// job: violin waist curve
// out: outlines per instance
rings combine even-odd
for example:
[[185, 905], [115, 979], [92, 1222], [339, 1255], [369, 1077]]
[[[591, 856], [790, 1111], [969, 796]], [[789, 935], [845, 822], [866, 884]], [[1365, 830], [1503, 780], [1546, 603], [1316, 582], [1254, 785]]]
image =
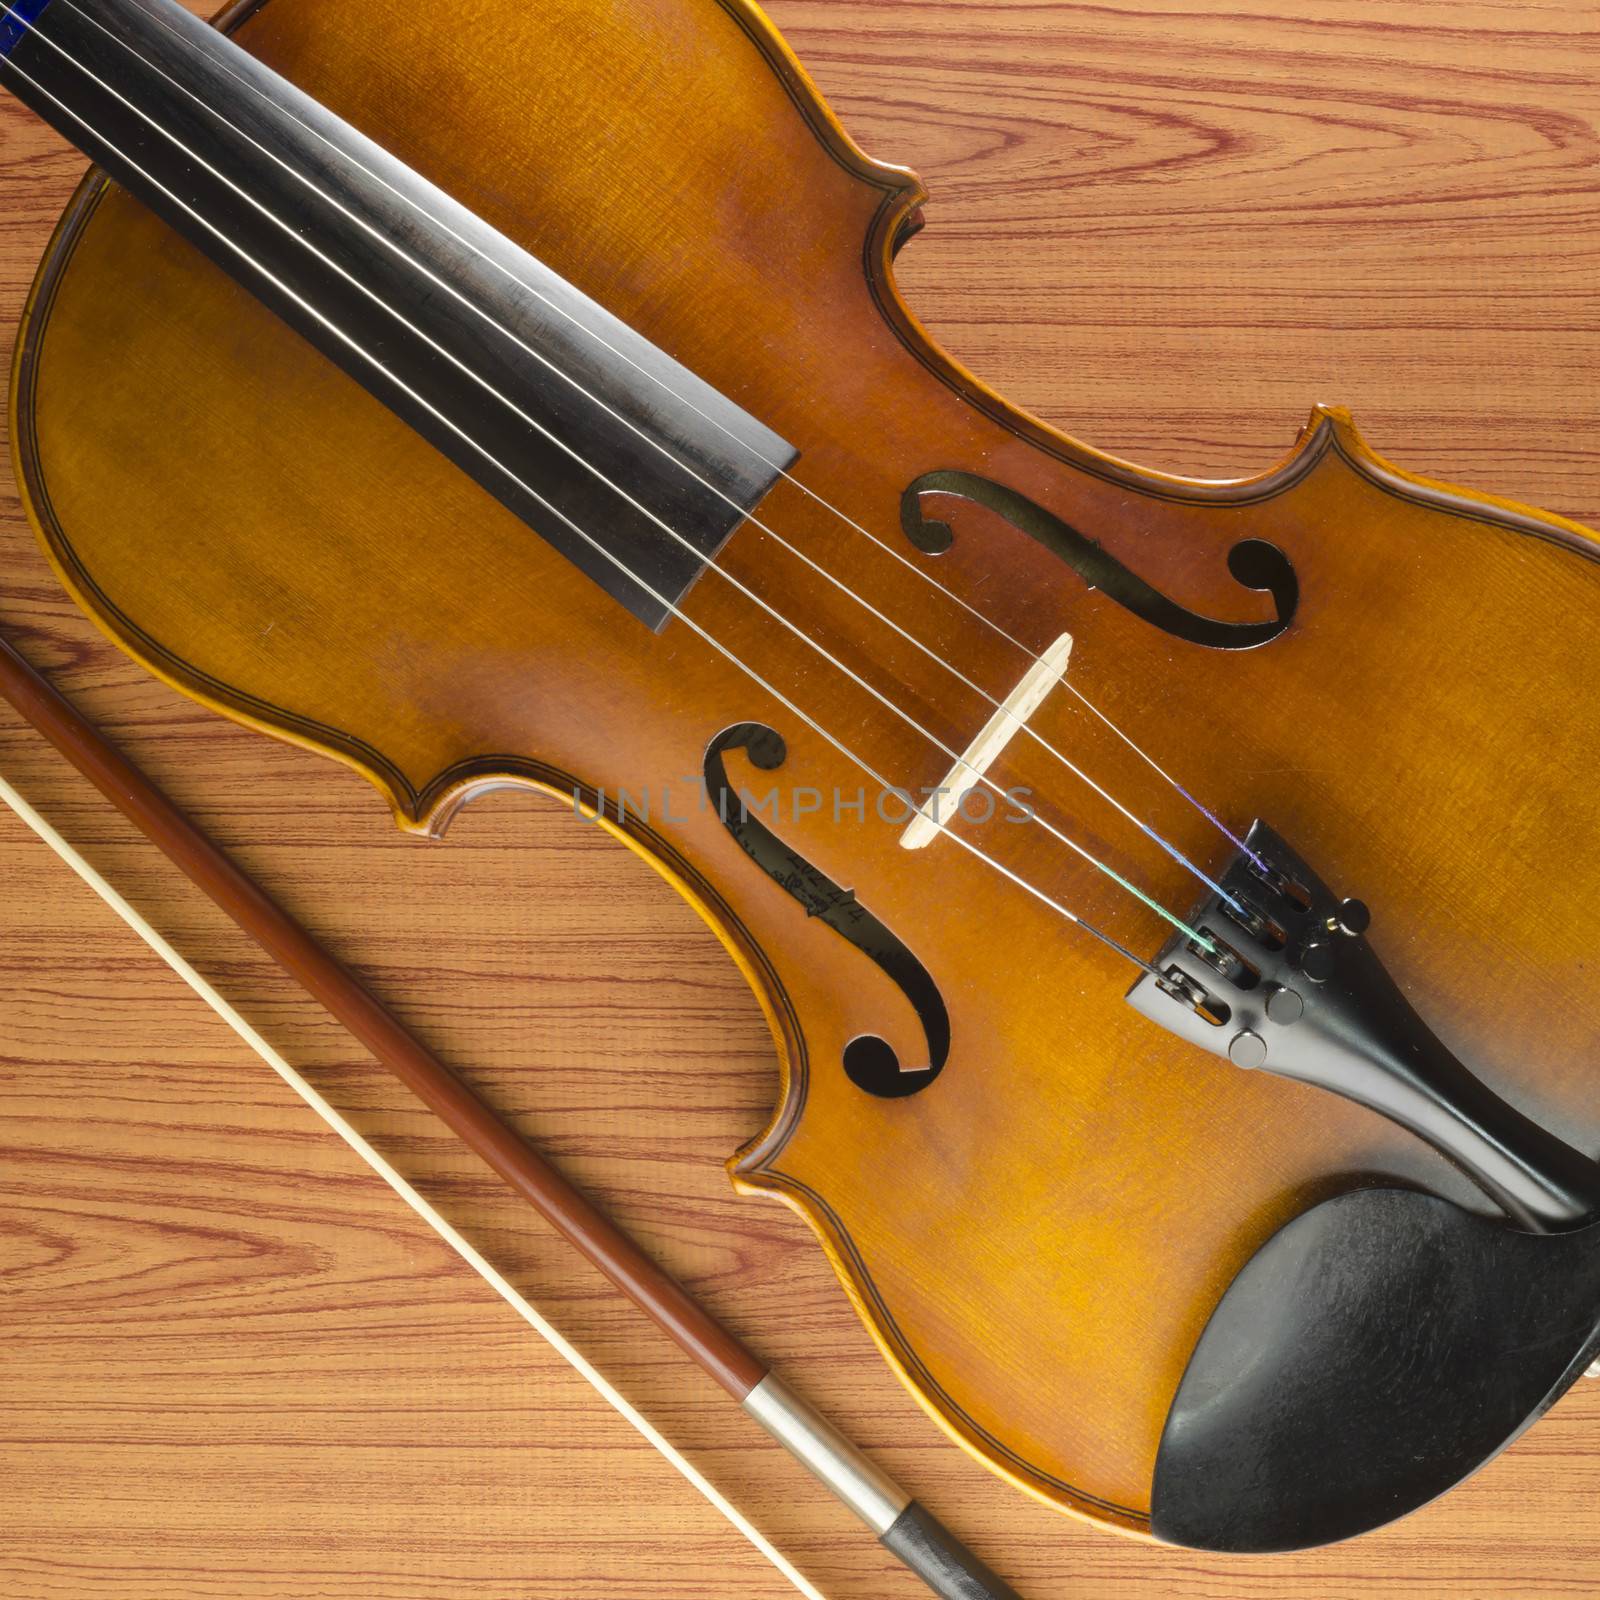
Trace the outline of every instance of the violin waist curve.
[[[939, 783], [951, 759], [710, 570], [658, 631], [642, 624], [398, 418], [126, 195], [89, 179], [44, 261], [19, 347], [14, 435], [28, 510], [60, 575], [95, 622], [155, 673], [235, 719], [332, 756], [371, 780], [406, 830], [437, 835], [465, 799], [509, 782], [581, 799], [697, 906], [761, 997], [778, 1047], [780, 1079], [771, 1123], [729, 1163], [737, 1185], [784, 1199], [813, 1227], [880, 1348], [931, 1416], [986, 1465], [1052, 1504], [1128, 1532], [1148, 1532], [1151, 1474], [1167, 1406], [1221, 1287], [1307, 1199], [1371, 1174], [1475, 1201], [1443, 1160], [1364, 1110], [1208, 1058], [1128, 1010], [1126, 965], [944, 838], [908, 853], [862, 774], [793, 705], [909, 787]], [[1291, 456], [1262, 476], [1216, 485], [1147, 472], [1098, 453], [1014, 409], [928, 341], [893, 284], [891, 254], [924, 196], [916, 178], [856, 150], [760, 12], [744, 0], [565, 0], [492, 6], [496, 27], [448, 30], [403, 0], [266, 0], [231, 13], [240, 42], [647, 338], [797, 453], [752, 515], [944, 649], [999, 699], [1027, 661], [924, 579], [930, 572], [1035, 650], [1072, 633], [1074, 676], [1226, 816], [1264, 815], [1363, 892], [1408, 941], [1386, 958], [1423, 1015], [1447, 1017], [1457, 1055], [1516, 1064], [1499, 1089], [1576, 1146], [1600, 1146], [1600, 1119], [1583, 1064], [1600, 1022], [1582, 930], [1600, 871], [1569, 843], [1600, 828], [1600, 797], [1579, 756], [1599, 736], [1600, 571], [1589, 535], [1561, 519], [1410, 476], [1373, 455], [1344, 412], [1319, 407]], [[993, 710], [892, 638], [861, 646], [859, 610], [748, 521], [717, 559], [748, 590], [804, 599], [805, 632], [912, 708], [917, 723], [959, 753]], [[776, 730], [786, 754], [777, 772], [728, 747], [727, 781], [781, 797], [763, 825], [833, 898], [826, 916], [771, 874], [689, 786], [719, 734], [746, 723]], [[991, 776], [1035, 791], [1045, 815], [1175, 906], [1193, 898], [1183, 873], [1016, 739]], [[1039, 832], [994, 822], [977, 837], [1137, 954], [1155, 954], [1164, 925]], [[1108, 790], [1149, 800], [1149, 771], [1057, 692], [1032, 723], [1055, 743], [1091, 753]], [[872, 1094], [844, 1069], [850, 1044], [870, 1035], [912, 1070], [947, 1042], [935, 1083], [913, 1095]], [[503, 94], [464, 94], [445, 117], [397, 68], [427, 54], [440, 81], [474, 83], [490, 50]], [[1162, 803], [1163, 829], [1196, 863], [1225, 859], [1203, 819]], [[903, 530], [939, 521], [952, 535], [942, 551], [918, 548]], [[1244, 567], [1231, 554], [1254, 540], [1277, 555]], [[760, 667], [766, 689], [705, 639]], [[870, 928], [878, 960], [839, 924]], [[1493, 849], [1514, 815], [1518, 850]]]

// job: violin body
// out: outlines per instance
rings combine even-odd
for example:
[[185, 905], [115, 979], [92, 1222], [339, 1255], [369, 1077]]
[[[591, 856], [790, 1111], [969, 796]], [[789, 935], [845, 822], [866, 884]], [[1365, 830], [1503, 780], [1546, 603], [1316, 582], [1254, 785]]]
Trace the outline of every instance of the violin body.
[[[786, 1201], [812, 1225], [883, 1353], [936, 1421], [990, 1467], [1046, 1501], [1124, 1531], [1147, 1530], [1155, 1446], [1189, 1354], [1227, 1282], [1272, 1232], [1316, 1198], [1380, 1179], [1485, 1204], [1441, 1156], [1362, 1107], [1198, 1053], [1123, 1003], [1135, 970], [945, 836], [909, 852], [857, 767], [681, 619], [649, 629], [138, 203], [91, 177], [50, 246], [20, 340], [13, 407], [20, 482], [45, 549], [80, 603], [120, 645], [183, 691], [241, 721], [336, 757], [372, 779], [406, 830], [437, 836], [470, 797], [509, 783], [574, 795], [698, 907], [765, 1006], [782, 1072], [770, 1126], [729, 1162], [736, 1185]], [[1600, 581], [1593, 536], [1558, 517], [1412, 476], [1374, 456], [1343, 412], [1319, 407], [1290, 456], [1263, 477], [1220, 484], [1159, 475], [1100, 454], [1017, 411], [933, 345], [895, 288], [892, 265], [925, 197], [913, 175], [860, 153], [763, 16], [745, 0], [500, 1], [469, 29], [397, 0], [264, 0], [225, 19], [242, 43], [791, 443], [797, 458], [757, 515], [998, 700], [1061, 633], [1072, 634], [1071, 680], [1233, 828], [1262, 817], [1371, 909], [1387, 966], [1440, 1038], [1514, 1104], [1581, 1149], [1600, 1147], [1593, 947]], [[718, 564], [959, 751], [993, 708], [751, 523], [728, 540]], [[683, 600], [683, 614], [908, 789], [940, 784], [949, 757], [711, 571]], [[1035, 746], [1011, 743], [993, 776], [1179, 915], [1197, 897], [1193, 879]], [[1218, 871], [1226, 841], [1077, 700], [1055, 693], [1032, 724], [1199, 865]], [[1154, 958], [1167, 925], [1040, 830], [996, 820], [968, 835], [1142, 958]], [[879, 1038], [911, 1082], [939, 1049], [927, 998], [846, 931], [848, 904], [863, 907], [936, 990], [949, 1050], [917, 1093], [873, 1093], [844, 1067], [853, 1040]], [[813, 875], [808, 902], [700, 794], [713, 745], [730, 784], [781, 795], [764, 826]], [[1029, 507], [1083, 542], [1029, 532]]]

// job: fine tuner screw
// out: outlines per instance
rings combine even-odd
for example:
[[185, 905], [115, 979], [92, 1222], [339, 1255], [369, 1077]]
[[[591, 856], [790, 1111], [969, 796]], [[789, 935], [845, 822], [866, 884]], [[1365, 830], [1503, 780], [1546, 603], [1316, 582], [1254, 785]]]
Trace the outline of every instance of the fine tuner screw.
[[1334, 947], [1327, 939], [1316, 939], [1306, 944], [1301, 952], [1299, 964], [1306, 977], [1314, 983], [1323, 984], [1331, 977], [1334, 969]]
[[1245, 1070], [1256, 1070], [1263, 1066], [1267, 1058], [1267, 1045], [1261, 1036], [1250, 1030], [1244, 1028], [1234, 1035], [1228, 1046], [1228, 1057], [1235, 1066]]
[[[1322, 925], [1325, 934], [1354, 938], [1362, 936], [1370, 926], [1371, 916], [1368, 907], [1358, 899], [1345, 899]], [[1336, 962], [1334, 945], [1328, 938], [1319, 936], [1308, 942], [1301, 952], [1299, 963], [1302, 971], [1314, 983], [1324, 983], [1332, 976]]]
[[[1245, 1070], [1257, 1070], [1265, 1065], [1269, 1052], [1267, 1042], [1252, 1029], [1240, 1029], [1229, 1041], [1227, 1055], [1234, 1065]], [[1301, 1019], [1305, 1010], [1304, 999], [1294, 990], [1279, 986], [1268, 996], [1265, 1009], [1267, 1018], [1277, 1025], [1288, 1027]]]
[[1268, 997], [1266, 1003], [1266, 1014], [1269, 1020], [1281, 1026], [1288, 1026], [1300, 1020], [1304, 1013], [1305, 1005], [1302, 996], [1294, 990], [1286, 987], [1278, 987]]

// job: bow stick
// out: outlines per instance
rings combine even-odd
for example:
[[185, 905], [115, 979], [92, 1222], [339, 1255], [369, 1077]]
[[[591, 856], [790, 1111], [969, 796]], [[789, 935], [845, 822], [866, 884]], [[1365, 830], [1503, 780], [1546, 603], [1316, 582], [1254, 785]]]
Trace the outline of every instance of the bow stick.
[[568, 1363], [618, 1415], [624, 1418], [808, 1600], [826, 1600], [819, 1590], [667, 1439], [471, 1243], [284, 1058], [192, 964], [1, 776], [0, 799], [59, 857], [364, 1161], [369, 1168]]
[[[878, 1540], [947, 1600], [1019, 1600], [1016, 1595], [906, 1492], [795, 1394], [403, 1027], [362, 985], [83, 718], [7, 641], [0, 637], [0, 694], [152, 842], [576, 1248], [872, 1529]], [[444, 1218], [85, 860], [1, 778], [0, 796], [404, 1201], [749, 1540], [809, 1600], [823, 1600], [818, 1590]]]

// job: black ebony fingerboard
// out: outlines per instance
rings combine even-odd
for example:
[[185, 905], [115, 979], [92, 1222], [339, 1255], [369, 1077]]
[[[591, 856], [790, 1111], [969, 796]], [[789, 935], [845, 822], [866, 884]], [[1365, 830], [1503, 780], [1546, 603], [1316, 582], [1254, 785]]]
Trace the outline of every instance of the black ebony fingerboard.
[[170, 0], [0, 0], [0, 81], [649, 626], [660, 628], [699, 573], [797, 455], [785, 441], [402, 163]]

